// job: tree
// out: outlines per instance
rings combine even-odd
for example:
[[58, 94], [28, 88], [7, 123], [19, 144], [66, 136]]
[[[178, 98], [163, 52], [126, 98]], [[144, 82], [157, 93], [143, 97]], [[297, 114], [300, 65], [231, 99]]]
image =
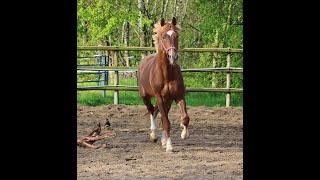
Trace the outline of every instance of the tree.
[[[77, 0], [77, 38], [79, 46], [86, 45], [107, 45], [107, 40], [110, 45], [130, 46], [154, 46], [152, 40], [152, 33], [153, 25], [163, 17], [168, 20], [175, 16], [182, 28], [179, 38], [179, 44], [180, 48], [189, 47], [221, 47], [242, 48], [243, 40], [242, 17], [243, 19], [242, 4], [242, 0], [138, 0], [134, 1], [128, 0]], [[179, 58], [183, 68], [200, 67], [224, 67], [226, 64], [226, 56], [218, 53], [181, 53]], [[201, 74], [203, 75], [194, 74], [191, 76], [200, 76], [192, 79], [203, 79], [202, 84], [206, 86], [224, 87], [225, 75], [219, 73], [213, 74]], [[242, 67], [242, 57], [238, 56], [232, 56], [232, 66]], [[238, 77], [231, 83], [238, 87], [242, 87], [242, 77]], [[124, 63], [120, 64], [126, 66], [130, 65], [127, 59], [129, 52], [125, 52]], [[142, 55], [138, 52], [130, 52], [130, 54], [139, 58]]]

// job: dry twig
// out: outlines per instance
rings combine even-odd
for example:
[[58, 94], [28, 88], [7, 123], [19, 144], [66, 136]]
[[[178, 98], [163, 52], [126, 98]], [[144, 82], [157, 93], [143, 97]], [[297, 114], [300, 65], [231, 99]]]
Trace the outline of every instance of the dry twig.
[[93, 145], [94, 142], [98, 140], [100, 140], [106, 138], [110, 138], [114, 136], [112, 133], [99, 134], [101, 133], [101, 126], [100, 121], [95, 127], [91, 133], [89, 133], [89, 135], [79, 140], [77, 140], [77, 145], [81, 147], [84, 147], [96, 149], [100, 148], [102, 145], [97, 146]]

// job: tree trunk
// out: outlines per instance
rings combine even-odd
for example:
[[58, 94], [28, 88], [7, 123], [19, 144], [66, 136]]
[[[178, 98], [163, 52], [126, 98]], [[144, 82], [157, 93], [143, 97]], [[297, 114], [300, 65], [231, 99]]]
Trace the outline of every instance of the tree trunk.
[[178, 4], [177, 6], [177, 1], [179, 0], [175, 0], [174, 4], [174, 8], [173, 17], [177, 17], [177, 9], [179, 9]]
[[181, 14], [183, 14], [181, 20], [180, 19], [181, 25], [184, 23], [184, 19], [186, 15], [188, 3], [188, 0], [186, 0], [184, 7], [183, 13]]
[[[145, 15], [145, 5], [143, 0], [138, 0], [138, 7], [140, 11], [139, 12], [139, 34], [143, 34], [144, 35], [140, 36], [140, 42], [144, 42], [140, 44], [143, 44], [143, 47], [147, 47], [147, 40], [148, 42], [147, 36], [148, 34], [146, 26], [143, 23], [143, 19], [142, 17], [144, 13]], [[142, 52], [142, 56], [146, 56], [148, 52], [144, 51]]]
[[231, 20], [232, 7], [234, 7], [233, 4], [233, 0], [230, 0], [230, 3], [228, 7], [228, 12], [225, 25], [224, 28], [224, 34], [222, 42], [222, 47], [225, 47], [227, 39], [227, 32], [229, 28]]
[[[213, 47], [216, 48], [219, 46], [219, 39], [218, 41], [219, 34], [217, 29], [214, 37], [214, 42]], [[217, 52], [213, 52], [212, 67], [215, 68], [216, 66], [216, 65], [218, 58], [218, 54]], [[217, 85], [217, 80], [216, 73], [214, 72], [212, 72], [212, 86], [214, 89]]]
[[[124, 42], [126, 47], [130, 46], [129, 45], [129, 40], [130, 30], [130, 26], [129, 22], [126, 22], [125, 27], [125, 37]], [[125, 52], [126, 66], [129, 67], [130, 67], [130, 64], [129, 53], [130, 52], [126, 51]], [[131, 1], [130, 1], [128, 9], [128, 12], [132, 11], [131, 10]]]
[[170, 0], [166, 0], [164, 8], [163, 12], [164, 10], [163, 15], [165, 16], [163, 16], [166, 20], [167, 16], [166, 18], [166, 13], [168, 5], [168, 1]]
[[[125, 32], [126, 36], [124, 40], [125, 40], [125, 46], [128, 47], [129, 45], [129, 38], [130, 26], [129, 22], [126, 22], [126, 34]], [[125, 51], [126, 65], [128, 67], [130, 67], [129, 54], [129, 52], [127, 51]]]
[[88, 31], [88, 24], [90, 24], [86, 21], [84, 22], [85, 36], [85, 43], [89, 42], [90, 37]]

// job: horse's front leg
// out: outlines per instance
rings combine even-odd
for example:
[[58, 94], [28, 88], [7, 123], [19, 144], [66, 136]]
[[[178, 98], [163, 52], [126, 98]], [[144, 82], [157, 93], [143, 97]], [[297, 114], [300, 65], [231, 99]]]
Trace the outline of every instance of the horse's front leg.
[[181, 134], [181, 138], [184, 139], [188, 138], [189, 136], [188, 126], [189, 122], [190, 119], [186, 109], [186, 103], [184, 99], [183, 99], [176, 101], [176, 102], [180, 109], [181, 117], [181, 123], [180, 125], [183, 129]]
[[170, 137], [170, 122], [168, 118], [168, 109], [169, 109], [167, 105], [162, 98], [163, 97], [159, 94], [155, 96], [156, 98], [157, 105], [159, 109], [161, 116], [162, 123], [163, 129], [164, 133], [165, 131], [166, 145], [166, 152], [172, 152], [173, 150], [172, 143]]
[[[164, 99], [164, 107], [166, 108], [165, 110], [167, 113], [168, 115], [173, 101], [174, 100], [169, 99], [165, 100], [167, 99]], [[166, 131], [164, 129], [162, 130], [161, 143], [163, 148], [166, 148], [167, 146], [166, 135]], [[163, 122], [163, 121], [161, 118], [162, 122]]]

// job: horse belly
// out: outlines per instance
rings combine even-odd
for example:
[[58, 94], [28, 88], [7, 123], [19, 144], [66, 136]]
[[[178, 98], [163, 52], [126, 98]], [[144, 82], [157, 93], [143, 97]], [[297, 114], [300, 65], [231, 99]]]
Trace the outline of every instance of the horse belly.
[[141, 62], [139, 66], [139, 72], [138, 85], [140, 94], [142, 97], [149, 96], [154, 96], [154, 93], [151, 87], [150, 81], [151, 83], [150, 75], [150, 71], [152, 72], [152, 66], [153, 59], [150, 59], [154, 56], [147, 56], [149, 57], [145, 57]]
[[154, 96], [154, 93], [149, 82], [149, 78], [141, 78], [139, 82], [139, 84], [138, 88], [141, 96]]

